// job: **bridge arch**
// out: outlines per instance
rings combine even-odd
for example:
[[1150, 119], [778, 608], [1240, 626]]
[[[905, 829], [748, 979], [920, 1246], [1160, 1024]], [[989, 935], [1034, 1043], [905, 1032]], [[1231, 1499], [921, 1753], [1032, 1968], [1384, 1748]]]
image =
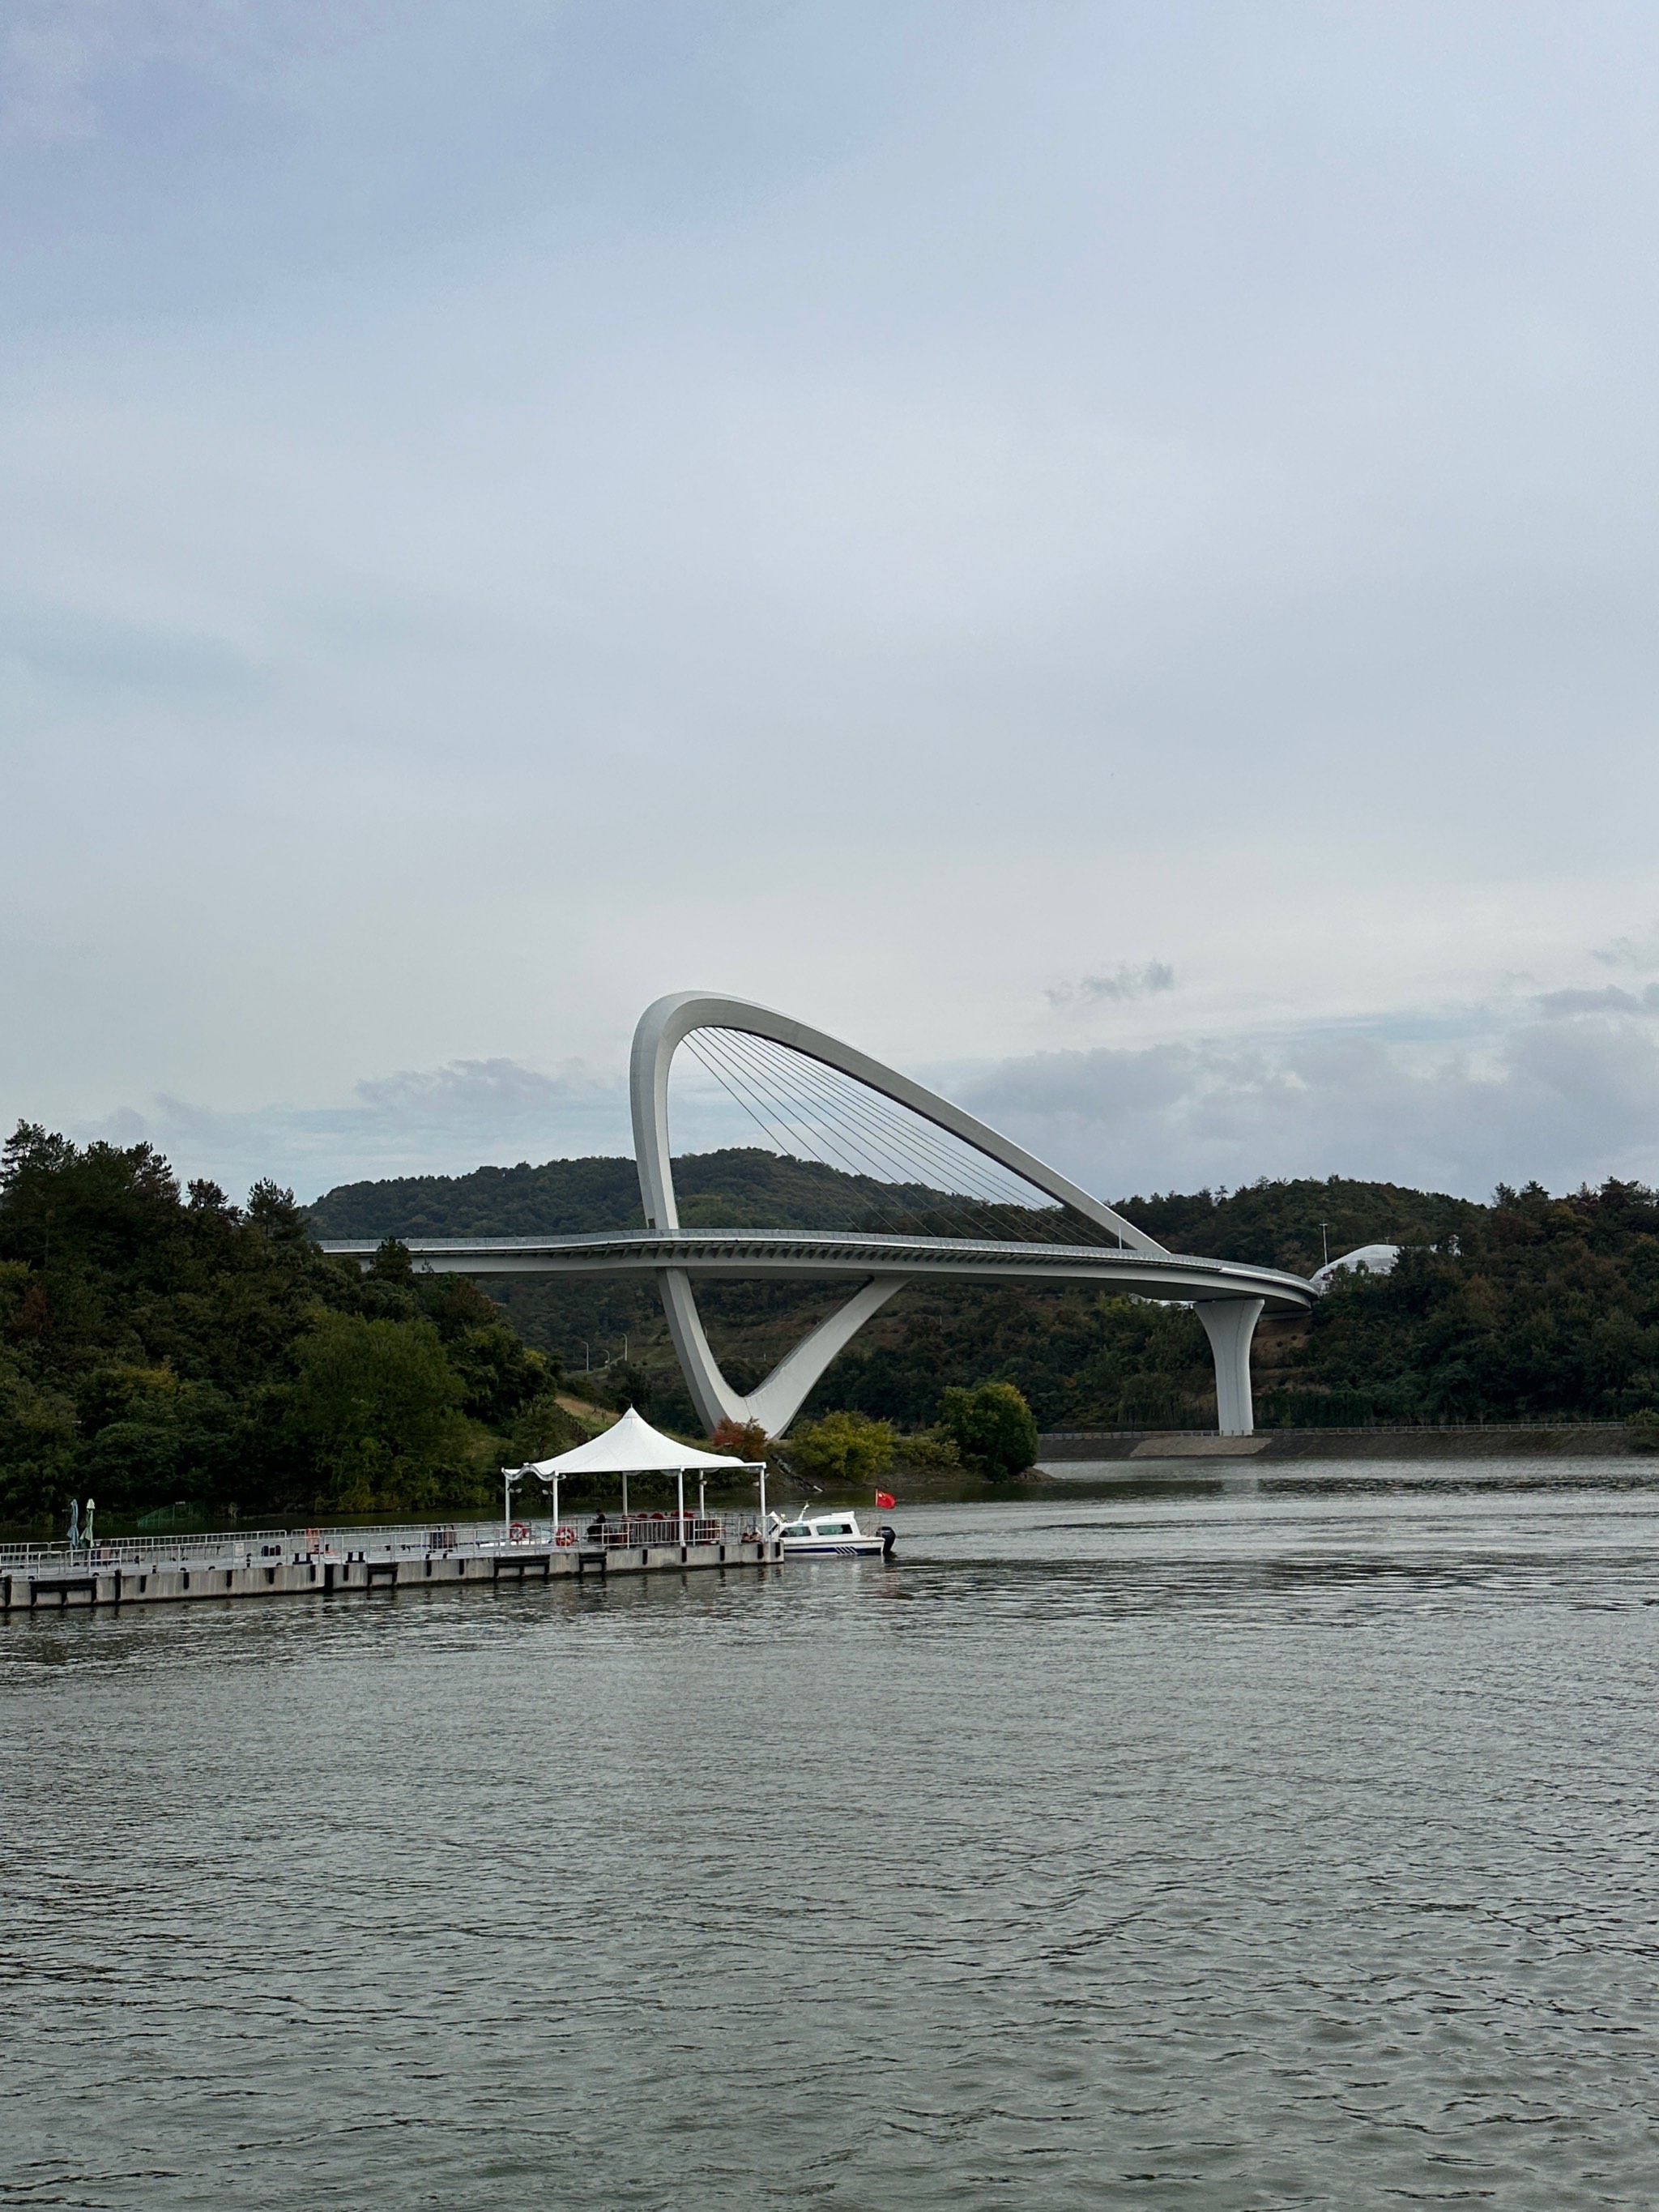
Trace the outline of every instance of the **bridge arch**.
[[[630, 1064], [630, 1097], [645, 1230], [507, 1237], [410, 1237], [404, 1240], [417, 1272], [477, 1274], [649, 1273], [655, 1278], [682, 1370], [699, 1415], [709, 1425], [755, 1419], [773, 1436], [783, 1434], [834, 1358], [906, 1282], [922, 1279], [1064, 1282], [1194, 1307], [1208, 1336], [1216, 1372], [1218, 1429], [1224, 1436], [1249, 1435], [1253, 1426], [1249, 1352], [1261, 1313], [1307, 1311], [1318, 1295], [1313, 1283], [1277, 1268], [1170, 1252], [1133, 1224], [989, 1126], [879, 1061], [792, 1018], [731, 996], [683, 991], [655, 1001], [637, 1024]], [[1080, 1218], [1086, 1228], [1113, 1243], [1022, 1242], [998, 1234], [933, 1235], [905, 1222], [898, 1232], [684, 1228], [679, 1219], [669, 1146], [668, 1079], [676, 1049], [701, 1029], [738, 1030], [817, 1061], [903, 1109]], [[752, 1392], [738, 1393], [722, 1373], [697, 1310], [692, 1277], [846, 1276], [856, 1287], [842, 1307], [811, 1331]], [[322, 1249], [372, 1266], [379, 1239], [324, 1240]]]
[[[665, 995], [647, 1007], [636, 1027], [630, 1059], [630, 1104], [641, 1197], [647, 1230], [672, 1237], [680, 1230], [670, 1146], [667, 1090], [675, 1050], [701, 1029], [732, 1030], [772, 1042], [833, 1068], [924, 1119], [1118, 1239], [1120, 1248], [1147, 1258], [1168, 1258], [1166, 1248], [1066, 1177], [976, 1117], [859, 1050], [784, 1013], [724, 994], [685, 991]], [[740, 1394], [724, 1376], [703, 1328], [689, 1273], [670, 1265], [655, 1270], [668, 1327], [693, 1401], [706, 1425], [755, 1420], [771, 1435], [782, 1434], [830, 1363], [871, 1317], [911, 1278], [908, 1271], [874, 1271], [850, 1300], [810, 1334], [753, 1391]], [[1218, 1425], [1223, 1434], [1249, 1434], [1253, 1427], [1249, 1349], [1264, 1300], [1235, 1296], [1197, 1304], [1216, 1365]]]

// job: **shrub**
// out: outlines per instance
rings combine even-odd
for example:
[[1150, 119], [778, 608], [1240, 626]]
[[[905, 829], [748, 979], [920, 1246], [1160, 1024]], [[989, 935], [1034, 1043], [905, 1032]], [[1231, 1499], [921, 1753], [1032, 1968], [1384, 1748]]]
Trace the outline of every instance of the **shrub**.
[[955, 1442], [963, 1459], [988, 1475], [1006, 1479], [1032, 1465], [1038, 1443], [1037, 1425], [1025, 1398], [1012, 1383], [987, 1382], [969, 1389], [946, 1388], [941, 1397], [941, 1426]]
[[751, 1419], [742, 1425], [729, 1419], [721, 1421], [714, 1430], [709, 1448], [719, 1453], [728, 1453], [745, 1462], [757, 1464], [768, 1458], [769, 1440], [767, 1433], [758, 1422]]
[[1659, 1412], [1652, 1408], [1643, 1408], [1630, 1416], [1625, 1424], [1626, 1438], [1632, 1449], [1644, 1453], [1659, 1452]]
[[931, 1430], [921, 1431], [898, 1438], [895, 1455], [902, 1465], [915, 1470], [951, 1469], [961, 1465], [961, 1453], [954, 1437]]
[[796, 1432], [790, 1440], [789, 1456], [803, 1474], [816, 1480], [858, 1485], [871, 1484], [884, 1473], [892, 1461], [896, 1440], [891, 1424], [853, 1413], [835, 1411]]

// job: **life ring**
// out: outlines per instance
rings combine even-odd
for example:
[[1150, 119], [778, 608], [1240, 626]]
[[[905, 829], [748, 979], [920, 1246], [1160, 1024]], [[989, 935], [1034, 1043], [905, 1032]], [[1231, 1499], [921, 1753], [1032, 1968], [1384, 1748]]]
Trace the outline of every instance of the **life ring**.
[[574, 1527], [561, 1525], [557, 1529], [555, 1541], [560, 1548], [567, 1548], [574, 1545], [576, 1539], [576, 1533]]
[[515, 1544], [526, 1542], [530, 1539], [531, 1531], [528, 1524], [521, 1521], [515, 1521], [510, 1525], [510, 1540]]

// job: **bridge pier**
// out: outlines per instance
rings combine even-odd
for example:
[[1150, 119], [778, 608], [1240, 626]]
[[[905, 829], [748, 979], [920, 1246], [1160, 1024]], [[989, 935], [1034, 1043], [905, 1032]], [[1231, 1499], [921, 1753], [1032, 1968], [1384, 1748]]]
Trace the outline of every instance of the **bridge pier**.
[[1264, 1308], [1264, 1299], [1257, 1297], [1200, 1302], [1195, 1308], [1210, 1342], [1215, 1368], [1218, 1432], [1223, 1436], [1249, 1436], [1254, 1432], [1253, 1399], [1249, 1358], [1254, 1330]]
[[721, 1371], [704, 1331], [689, 1277], [683, 1269], [659, 1269], [657, 1279], [671, 1334], [698, 1413], [711, 1433], [723, 1419], [740, 1425], [752, 1419], [770, 1436], [781, 1437], [823, 1371], [868, 1319], [902, 1286], [907, 1278], [896, 1274], [872, 1277], [848, 1302], [819, 1325], [781, 1361], [753, 1392], [744, 1396], [733, 1390]]

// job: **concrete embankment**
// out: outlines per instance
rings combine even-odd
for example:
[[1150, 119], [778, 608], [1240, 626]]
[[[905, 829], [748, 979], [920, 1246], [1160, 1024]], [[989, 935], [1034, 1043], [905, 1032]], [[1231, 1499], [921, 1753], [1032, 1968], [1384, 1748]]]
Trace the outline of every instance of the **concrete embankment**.
[[1528, 1425], [1413, 1428], [1267, 1430], [1244, 1437], [1225, 1437], [1211, 1431], [1158, 1431], [1051, 1432], [1040, 1438], [1038, 1468], [1125, 1462], [1218, 1460], [1272, 1464], [1300, 1461], [1336, 1462], [1493, 1461], [1549, 1458], [1642, 1458], [1659, 1480], [1659, 1457], [1640, 1452], [1623, 1423], [1584, 1423], [1547, 1426]]

